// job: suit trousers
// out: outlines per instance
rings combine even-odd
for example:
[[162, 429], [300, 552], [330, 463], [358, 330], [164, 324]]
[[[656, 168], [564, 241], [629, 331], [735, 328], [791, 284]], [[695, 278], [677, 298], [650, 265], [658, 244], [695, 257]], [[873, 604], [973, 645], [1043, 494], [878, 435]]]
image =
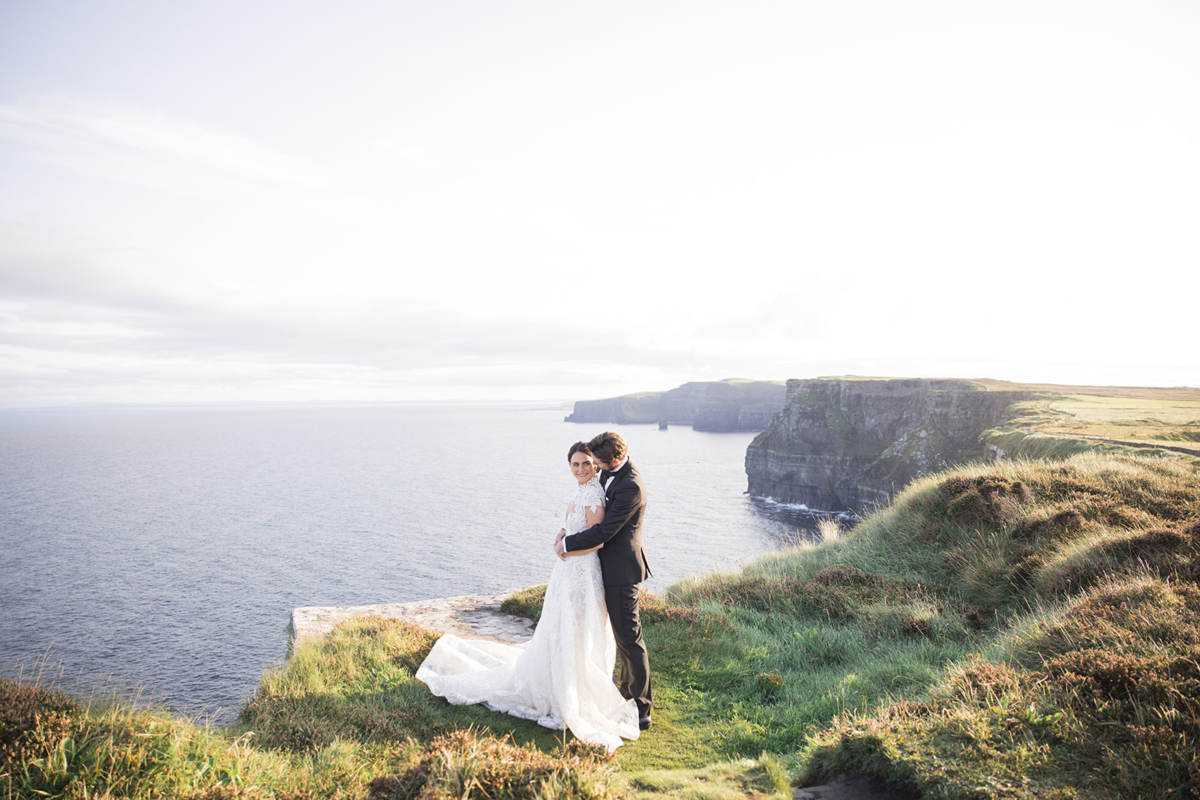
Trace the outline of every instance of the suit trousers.
[[640, 718], [649, 716], [652, 703], [652, 695], [647, 651], [643, 640], [639, 604], [639, 584], [605, 585], [605, 601], [621, 664], [619, 686], [622, 696], [634, 699], [637, 705]]

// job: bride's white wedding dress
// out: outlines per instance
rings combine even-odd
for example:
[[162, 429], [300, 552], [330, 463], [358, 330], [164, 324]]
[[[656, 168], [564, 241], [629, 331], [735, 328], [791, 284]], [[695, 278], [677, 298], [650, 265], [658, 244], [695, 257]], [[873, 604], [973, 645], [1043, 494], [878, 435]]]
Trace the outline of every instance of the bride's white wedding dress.
[[[616, 655], [615, 641], [607, 618], [601, 570], [596, 552], [555, 562], [548, 585], [541, 617], [531, 640], [519, 646], [481, 640], [465, 640], [451, 634], [442, 635], [416, 673], [416, 678], [426, 683], [432, 693], [456, 705], [482, 703], [492, 710], [535, 721], [542, 726], [558, 730], [569, 728], [576, 738], [615, 751], [623, 739], [639, 738], [638, 711], [634, 701], [622, 698], [612, 679]], [[586, 529], [585, 508], [602, 507], [605, 497], [596, 477], [577, 487], [575, 497], [568, 509], [565, 528], [569, 535]]]

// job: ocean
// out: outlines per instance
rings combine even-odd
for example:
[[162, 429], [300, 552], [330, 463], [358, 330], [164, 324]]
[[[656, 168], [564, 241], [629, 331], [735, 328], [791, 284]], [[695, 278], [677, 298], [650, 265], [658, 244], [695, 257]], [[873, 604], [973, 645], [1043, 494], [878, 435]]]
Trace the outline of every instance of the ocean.
[[654, 593], [689, 574], [729, 569], [811, 531], [814, 521], [803, 509], [745, 496], [744, 454], [753, 433], [698, 433], [686, 427], [563, 423], [566, 410], [510, 405], [398, 404], [390, 405], [0, 410], [0, 676], [27, 675], [43, 664], [77, 692], [105, 685], [219, 724], [232, 720], [263, 672], [286, 657], [289, 611], [298, 606], [361, 605], [487, 592], [544, 583], [554, 562], [551, 546], [575, 484], [565, 461], [569, 445], [609, 428], [623, 434], [648, 487], [649, 503], [644, 531]]

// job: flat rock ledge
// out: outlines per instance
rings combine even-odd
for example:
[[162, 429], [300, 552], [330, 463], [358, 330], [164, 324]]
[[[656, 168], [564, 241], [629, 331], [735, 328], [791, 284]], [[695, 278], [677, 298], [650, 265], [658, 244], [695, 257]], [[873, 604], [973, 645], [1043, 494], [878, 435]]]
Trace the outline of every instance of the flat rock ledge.
[[355, 616], [377, 616], [408, 621], [442, 633], [452, 633], [465, 639], [486, 639], [513, 644], [529, 641], [535, 624], [530, 619], [505, 613], [500, 608], [501, 602], [521, 589], [511, 589], [494, 593], [442, 598], [411, 602], [359, 606], [303, 607], [292, 610], [288, 632], [293, 643], [326, 636], [341, 622]]

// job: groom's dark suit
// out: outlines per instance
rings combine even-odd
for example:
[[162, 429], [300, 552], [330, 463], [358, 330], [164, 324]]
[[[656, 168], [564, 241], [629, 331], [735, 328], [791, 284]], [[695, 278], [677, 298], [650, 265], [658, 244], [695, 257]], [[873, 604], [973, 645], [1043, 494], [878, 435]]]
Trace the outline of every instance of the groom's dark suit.
[[621, 660], [620, 688], [624, 696], [635, 700], [641, 717], [649, 717], [652, 700], [648, 659], [642, 636], [638, 600], [638, 586], [650, 573], [643, 548], [642, 523], [647, 501], [647, 493], [640, 474], [631, 461], [627, 459], [614, 473], [600, 472], [600, 484], [605, 486], [605, 516], [601, 523], [565, 538], [564, 546], [567, 551], [584, 550], [604, 544], [598, 552], [605, 589], [605, 600]]

